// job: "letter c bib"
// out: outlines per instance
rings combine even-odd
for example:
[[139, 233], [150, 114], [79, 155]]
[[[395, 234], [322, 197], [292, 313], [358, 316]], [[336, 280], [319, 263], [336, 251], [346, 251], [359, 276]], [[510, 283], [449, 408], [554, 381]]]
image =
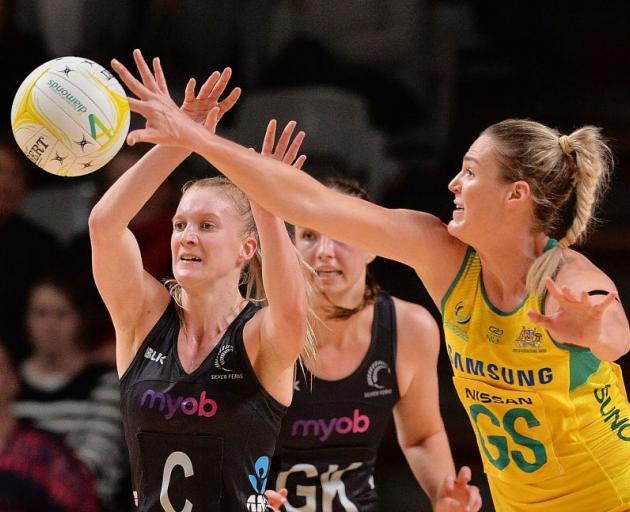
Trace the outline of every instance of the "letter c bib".
[[[139, 454], [143, 469], [139, 488], [140, 510], [160, 512], [190, 512], [195, 511], [220, 512], [222, 472], [223, 440], [217, 436], [198, 434], [165, 434], [149, 432], [137, 432]], [[158, 499], [153, 489], [159, 489], [159, 503], [145, 503], [146, 499]]]

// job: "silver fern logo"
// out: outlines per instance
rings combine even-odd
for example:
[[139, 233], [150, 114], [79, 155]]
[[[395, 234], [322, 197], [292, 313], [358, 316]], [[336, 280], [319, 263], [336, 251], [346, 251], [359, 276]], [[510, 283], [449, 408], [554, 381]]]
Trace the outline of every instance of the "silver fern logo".
[[391, 370], [388, 364], [381, 360], [377, 360], [372, 363], [369, 368], [367, 374], [367, 379], [368, 385], [377, 389], [384, 389], [385, 386], [379, 383], [379, 373], [384, 370], [389, 374], [391, 374]]
[[[239, 372], [237, 373], [239, 365], [237, 357], [236, 361], [232, 354], [235, 350], [234, 346], [230, 345], [224, 345], [219, 348], [218, 353], [214, 361], [214, 365], [216, 369], [220, 370], [220, 373], [210, 373], [210, 380], [242, 380], [244, 377], [243, 373]], [[235, 364], [236, 366], [236, 372], [235, 369]]]
[[230, 345], [223, 345], [220, 349], [218, 354], [215, 360], [215, 367], [223, 371], [228, 372], [233, 372], [233, 369], [229, 367], [230, 365], [226, 360], [229, 354], [234, 351], [234, 347]]

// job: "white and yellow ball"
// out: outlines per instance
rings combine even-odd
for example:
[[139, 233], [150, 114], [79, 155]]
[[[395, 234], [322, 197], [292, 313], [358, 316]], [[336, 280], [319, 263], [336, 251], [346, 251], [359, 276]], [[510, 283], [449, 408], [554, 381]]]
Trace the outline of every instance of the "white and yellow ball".
[[129, 107], [124, 90], [113, 74], [97, 63], [80, 57], [62, 57], [42, 64], [27, 77], [17, 91], [11, 110], [11, 123], [14, 136], [20, 148], [31, 161], [49, 173], [61, 176], [80, 176], [97, 170], [113, 158], [124, 143], [129, 127]]

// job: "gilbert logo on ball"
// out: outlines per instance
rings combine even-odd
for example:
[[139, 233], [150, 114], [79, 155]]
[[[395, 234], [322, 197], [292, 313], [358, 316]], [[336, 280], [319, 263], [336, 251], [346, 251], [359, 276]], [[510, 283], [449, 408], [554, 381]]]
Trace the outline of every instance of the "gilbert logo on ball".
[[108, 70], [91, 60], [77, 57], [62, 57], [42, 64], [27, 77], [17, 91], [11, 110], [11, 123], [14, 136], [20, 148], [30, 160], [47, 172], [61, 176], [78, 176], [90, 173], [100, 168], [112, 159], [120, 149], [128, 133], [130, 116], [128, 102], [122, 86]]

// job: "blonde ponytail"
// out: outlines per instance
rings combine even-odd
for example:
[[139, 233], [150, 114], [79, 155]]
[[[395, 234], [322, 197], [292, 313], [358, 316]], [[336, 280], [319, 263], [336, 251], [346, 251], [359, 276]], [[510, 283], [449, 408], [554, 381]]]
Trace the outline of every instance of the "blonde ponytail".
[[[491, 126], [483, 132], [494, 139], [498, 157], [502, 167], [503, 178], [507, 181], [525, 181], [530, 185], [534, 206], [535, 228], [552, 237], [556, 236], [560, 239], [555, 246], [545, 251], [534, 262], [528, 273], [527, 286], [531, 293], [540, 295], [545, 291], [545, 278], [555, 276], [564, 259], [564, 252], [571, 246], [584, 240], [590, 227], [594, 222], [594, 213], [608, 184], [613, 162], [612, 153], [603, 138], [600, 129], [592, 126], [585, 126], [568, 135], [562, 135], [556, 130], [530, 120], [509, 119]], [[570, 212], [571, 222], [565, 233], [558, 233], [562, 210], [570, 203], [573, 196], [574, 211]]]

